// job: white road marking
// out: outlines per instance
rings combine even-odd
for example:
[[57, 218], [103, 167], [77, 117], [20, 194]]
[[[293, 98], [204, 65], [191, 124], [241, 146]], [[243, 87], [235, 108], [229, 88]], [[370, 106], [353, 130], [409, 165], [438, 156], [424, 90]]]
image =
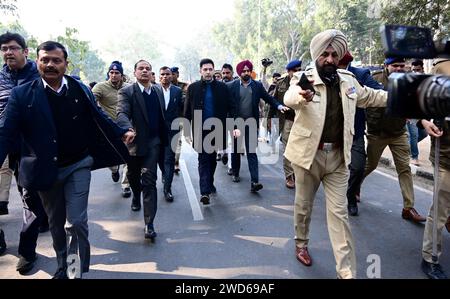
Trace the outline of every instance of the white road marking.
[[[375, 170], [376, 173], [383, 176], [387, 178], [389, 178], [395, 181], [399, 181], [397, 180], [399, 179], [393, 176], [382, 172], [383, 171]], [[415, 186], [414, 184], [414, 188], [429, 195], [433, 195], [433, 192], [418, 186]]]
[[180, 162], [180, 166], [182, 173], [183, 178], [189, 201], [193, 215], [194, 221], [203, 221], [204, 219], [200, 206], [199, 202], [192, 183], [191, 178], [188, 171], [187, 166], [185, 161], [181, 159]]

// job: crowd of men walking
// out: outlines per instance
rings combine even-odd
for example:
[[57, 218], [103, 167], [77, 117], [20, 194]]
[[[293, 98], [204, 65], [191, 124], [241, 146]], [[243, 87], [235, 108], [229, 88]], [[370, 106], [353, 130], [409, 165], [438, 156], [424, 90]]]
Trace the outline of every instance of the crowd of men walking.
[[[422, 269], [430, 278], [446, 278], [445, 274], [437, 261], [431, 259], [432, 238], [430, 225], [437, 220], [439, 236], [444, 226], [449, 230], [450, 168], [448, 120], [442, 132], [428, 120], [409, 120], [387, 116], [386, 111], [388, 74], [404, 70], [405, 59], [386, 58], [384, 71], [371, 75], [369, 70], [351, 66], [353, 58], [348, 48], [346, 35], [337, 30], [327, 30], [316, 35], [310, 43], [312, 63], [303, 70], [301, 61], [295, 60], [286, 65], [286, 75], [274, 74], [271, 87], [255, 79], [253, 62], [245, 59], [236, 66], [237, 78], [232, 65], [226, 64], [217, 72], [213, 60], [206, 58], [199, 62], [200, 80], [189, 84], [179, 81], [179, 68], [163, 66], [159, 70], [159, 83], [157, 85], [151, 62], [139, 59], [134, 66], [135, 83], [128, 80], [120, 61], [113, 61], [109, 67], [106, 81], [88, 87], [79, 80], [67, 75], [68, 55], [64, 45], [50, 40], [38, 46], [36, 63], [27, 59], [28, 49], [24, 38], [18, 34], [8, 32], [0, 36], [0, 47], [5, 64], [0, 73], [0, 184], [0, 215], [8, 214], [8, 202], [12, 173], [14, 172], [23, 202], [24, 228], [20, 235], [18, 271], [26, 275], [34, 266], [38, 233], [50, 230], [57, 261], [57, 269], [54, 278], [67, 278], [68, 256], [75, 253], [79, 256], [82, 274], [89, 271], [90, 255], [87, 211], [91, 170], [109, 167], [113, 182], [121, 181], [123, 198], [131, 198], [131, 210], [137, 212], [144, 208], [144, 238], [154, 241], [157, 236], [155, 221], [158, 205], [157, 179], [158, 165], [162, 173], [164, 197], [167, 202], [173, 202], [172, 184], [174, 176], [179, 170], [182, 136], [198, 153], [200, 202], [205, 206], [210, 204], [217, 190], [214, 180], [218, 160], [229, 166], [228, 173], [234, 183], [240, 183], [241, 157], [246, 156], [251, 179], [249, 191], [255, 193], [264, 188], [259, 180], [258, 131], [261, 122], [272, 123], [261, 119], [262, 101], [267, 104], [268, 118], [280, 118], [279, 134], [285, 147], [283, 164], [286, 187], [295, 190], [294, 221], [296, 259], [305, 266], [312, 266], [313, 260], [308, 250], [311, 215], [315, 195], [321, 182], [325, 190], [328, 230], [335, 258], [337, 278], [356, 278], [356, 257], [348, 215], [357, 216], [360, 190], [364, 180], [377, 166], [384, 149], [388, 146], [393, 154], [404, 202], [403, 219], [418, 223], [427, 222], [425, 230]], [[408, 137], [423, 129], [434, 137], [442, 137], [440, 200], [438, 219], [422, 217], [414, 208], [414, 192], [410, 164], [411, 153]], [[0, 255], [6, 251], [5, 233], [0, 229]], [[302, 89], [301, 76], [305, 75], [312, 87]], [[449, 61], [436, 61], [436, 71], [443, 66], [448, 67]]]

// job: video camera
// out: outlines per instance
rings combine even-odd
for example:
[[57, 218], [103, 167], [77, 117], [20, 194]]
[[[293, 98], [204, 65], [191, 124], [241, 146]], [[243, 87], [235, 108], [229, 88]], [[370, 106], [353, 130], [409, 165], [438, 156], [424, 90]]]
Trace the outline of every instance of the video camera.
[[273, 64], [273, 61], [272, 60], [268, 58], [263, 58], [261, 62], [263, 66], [264, 67], [266, 68]]
[[[393, 73], [389, 78], [388, 90], [389, 94], [387, 113], [393, 116], [407, 118], [423, 119], [426, 118], [444, 118], [450, 115], [450, 77], [441, 75], [436, 76], [412, 73]], [[381, 35], [386, 57], [417, 58], [421, 59], [450, 58], [450, 42], [434, 44], [432, 34], [430, 29], [410, 26], [392, 25], [386, 25], [381, 27]]]

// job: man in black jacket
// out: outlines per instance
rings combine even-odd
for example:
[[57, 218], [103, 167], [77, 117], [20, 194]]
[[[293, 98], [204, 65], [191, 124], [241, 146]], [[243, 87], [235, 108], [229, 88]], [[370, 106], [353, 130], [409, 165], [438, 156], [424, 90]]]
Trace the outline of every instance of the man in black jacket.
[[[36, 63], [27, 59], [28, 54], [28, 50], [25, 39], [19, 34], [8, 32], [0, 36], [0, 48], [5, 64], [2, 70], [0, 70], [0, 118], [5, 115], [6, 108], [8, 100], [13, 88], [33, 81], [40, 77], [36, 65]], [[22, 198], [25, 218], [24, 218], [23, 229], [20, 234], [18, 251], [19, 255], [19, 260], [16, 268], [19, 273], [23, 275], [32, 270], [36, 257], [36, 248], [39, 232], [44, 232], [48, 231], [48, 220], [41, 201], [37, 192], [25, 189], [19, 183], [18, 188]], [[0, 167], [0, 215], [8, 214], [7, 206], [13, 170], [17, 181], [18, 175], [18, 163], [20, 159], [20, 141], [17, 144], [5, 160], [3, 167]]]
[[[200, 68], [201, 80], [191, 84], [188, 88], [187, 96], [185, 101], [184, 112], [185, 118], [192, 123], [189, 131], [185, 125], [185, 135], [188, 142], [193, 142], [193, 147], [198, 153], [200, 184], [201, 197], [200, 200], [204, 205], [210, 204], [210, 195], [216, 193], [216, 189], [214, 185], [214, 175], [217, 164], [216, 157], [216, 149], [222, 150], [226, 148], [226, 121], [227, 117], [236, 118], [236, 106], [234, 101], [230, 99], [230, 95], [227, 87], [225, 83], [214, 80], [213, 76], [214, 70], [214, 62], [210, 59], [203, 59], [200, 63]], [[219, 138], [213, 139], [211, 143], [205, 142], [206, 137], [210, 134], [218, 133]], [[208, 129], [206, 122], [210, 122], [214, 120], [218, 121], [221, 128], [212, 126]], [[234, 137], [240, 134], [239, 130], [233, 130]], [[201, 124], [196, 127], [196, 123]], [[218, 132], [219, 128], [222, 131]]]
[[[274, 98], [267, 93], [261, 82], [255, 81], [251, 79], [251, 74], [253, 70], [253, 65], [250, 61], [246, 60], [238, 64], [236, 69], [240, 79], [228, 84], [232, 100], [237, 106], [237, 116], [243, 120], [246, 124], [242, 138], [245, 143], [245, 147], [251, 179], [251, 192], [257, 192], [264, 187], [259, 181], [258, 157], [256, 152], [257, 144], [257, 135], [259, 120], [259, 104], [261, 99], [272, 106], [274, 109], [283, 113], [291, 109], [281, 104]], [[239, 176], [241, 161], [241, 152], [238, 146], [239, 142], [235, 142], [232, 157], [233, 182], [240, 182]]]
[[122, 141], [131, 142], [135, 133], [120, 128], [112, 122], [96, 104], [95, 99], [88, 87], [69, 76], [64, 76], [68, 65], [67, 52], [64, 46], [56, 42], [48, 41], [37, 47], [37, 65], [41, 78], [13, 89], [7, 108], [5, 117], [0, 120], [0, 163], [2, 163], [18, 138], [23, 138], [18, 184], [25, 188], [38, 191], [49, 219], [50, 229], [58, 265], [54, 278], [62, 279], [67, 278], [68, 256], [74, 262], [79, 258], [80, 269], [76, 269], [78, 263], [73, 263], [75, 277], [81, 278], [82, 273], [88, 272], [90, 263], [90, 245], [88, 239], [88, 224], [87, 209], [91, 175], [91, 170], [122, 164], [126, 162], [128, 155], [126, 148]]

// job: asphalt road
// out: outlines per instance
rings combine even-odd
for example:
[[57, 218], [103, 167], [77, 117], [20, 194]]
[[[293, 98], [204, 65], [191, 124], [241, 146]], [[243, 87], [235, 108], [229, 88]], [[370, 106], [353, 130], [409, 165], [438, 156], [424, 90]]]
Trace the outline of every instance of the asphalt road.
[[[183, 159], [183, 172], [174, 179], [173, 190], [176, 202], [168, 203], [163, 199], [162, 184], [158, 181], [159, 205], [155, 227], [159, 235], [155, 243], [144, 240], [143, 212], [131, 212], [129, 199], [122, 199], [120, 184], [112, 182], [109, 170], [101, 170], [93, 173], [89, 206], [89, 223], [92, 254], [91, 261], [91, 271], [83, 277], [89, 279], [192, 279], [214, 278], [219, 279], [271, 279], [336, 278], [335, 263], [327, 231], [324, 194], [321, 188], [317, 194], [312, 218], [309, 249], [314, 262], [312, 267], [306, 268], [295, 260], [293, 217], [294, 190], [285, 189], [281, 161], [275, 165], [260, 165], [260, 176], [264, 189], [257, 195], [250, 193], [250, 180], [246, 161], [243, 159], [240, 184], [232, 183], [225, 166], [219, 163], [216, 175], [216, 185], [218, 192], [210, 206], [204, 207], [198, 202], [199, 192], [196, 154], [184, 146]], [[398, 182], [389, 174], [377, 172], [370, 176], [363, 186], [359, 217], [350, 218], [357, 256], [358, 278], [367, 278], [367, 272], [379, 258], [381, 278], [426, 278], [420, 269], [423, 227], [401, 219], [402, 200]], [[18, 238], [21, 227], [22, 207], [14, 185], [10, 201], [10, 215], [0, 217], [0, 225], [5, 232], [8, 246], [6, 254], [0, 258], [0, 278], [50, 278], [56, 269], [55, 255], [52, 247], [50, 233], [40, 234], [37, 251], [39, 256], [34, 269], [25, 277], [16, 272]], [[432, 200], [432, 193], [417, 186], [415, 192], [417, 209], [423, 216], [427, 213]], [[450, 235], [444, 230], [442, 264], [450, 273]]]

